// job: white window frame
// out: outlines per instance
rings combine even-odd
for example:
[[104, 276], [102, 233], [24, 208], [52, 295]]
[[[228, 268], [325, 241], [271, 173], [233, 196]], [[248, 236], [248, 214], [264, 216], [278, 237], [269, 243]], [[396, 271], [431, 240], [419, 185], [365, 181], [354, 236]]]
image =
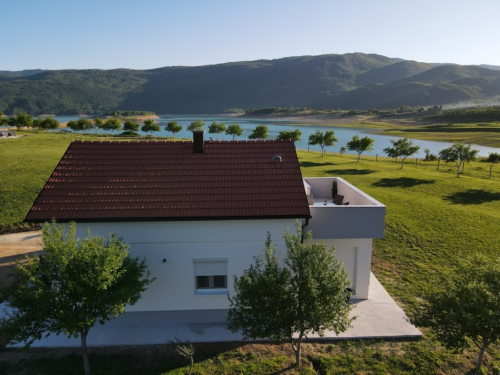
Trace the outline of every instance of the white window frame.
[[[228, 295], [228, 258], [204, 258], [202, 259], [193, 259], [193, 269], [194, 295]], [[197, 278], [201, 276], [206, 276], [210, 278], [209, 284], [213, 285], [214, 281], [213, 276], [226, 276], [226, 287], [222, 288], [209, 287], [203, 288], [197, 288]]]

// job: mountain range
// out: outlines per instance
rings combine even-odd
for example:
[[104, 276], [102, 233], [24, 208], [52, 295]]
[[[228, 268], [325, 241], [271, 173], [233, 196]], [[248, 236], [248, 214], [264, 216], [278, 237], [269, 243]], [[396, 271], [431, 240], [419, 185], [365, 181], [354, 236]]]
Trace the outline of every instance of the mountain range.
[[239, 62], [193, 67], [177, 66], [146, 70], [117, 69], [113, 70], [58, 70], [0, 71], [0, 111], [11, 113], [22, 110], [34, 115], [44, 113], [66, 114], [89, 113], [102, 113], [114, 110], [134, 110], [153, 111], [157, 113], [219, 113], [232, 108], [245, 109], [267, 107], [300, 107], [346, 109], [398, 108], [404, 105], [414, 106], [433, 106], [473, 100], [484, 100], [500, 95], [500, 67], [488, 65], [476, 66], [465, 66], [454, 64], [437, 64], [412, 61], [372, 54], [353, 53], [340, 55], [334, 54]]

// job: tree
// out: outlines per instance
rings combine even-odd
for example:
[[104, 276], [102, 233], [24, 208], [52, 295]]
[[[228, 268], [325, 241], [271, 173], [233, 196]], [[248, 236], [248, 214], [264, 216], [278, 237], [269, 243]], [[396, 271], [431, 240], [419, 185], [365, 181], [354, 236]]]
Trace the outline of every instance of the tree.
[[118, 131], [122, 129], [122, 125], [118, 119], [116, 118], [108, 118], [104, 123], [102, 127], [103, 130], [112, 131], [110, 132], [114, 133], [114, 131]]
[[[348, 317], [352, 307], [348, 302], [350, 292], [346, 289], [350, 284], [345, 270], [342, 264], [336, 260], [333, 248], [327, 248], [325, 244], [312, 243], [312, 234], [308, 232], [306, 240], [302, 243], [302, 228], [297, 222], [295, 235], [287, 231], [284, 236], [287, 249], [287, 256], [284, 261], [285, 265], [280, 267], [276, 248], [272, 243], [268, 232], [265, 251], [261, 257], [255, 257], [255, 263], [240, 277], [234, 277], [234, 288], [236, 293], [234, 297], [229, 296], [230, 306], [228, 315], [229, 329], [234, 332], [241, 331], [244, 337], [253, 339], [262, 338], [290, 343], [295, 353], [296, 365], [300, 365], [302, 339], [314, 331], [323, 336], [325, 330], [332, 330], [337, 334], [348, 329], [353, 319]], [[298, 333], [298, 339], [293, 338], [294, 333]], [[279, 315], [275, 312], [279, 306]]]
[[213, 121], [211, 125], [209, 127], [209, 133], [211, 134], [215, 134], [216, 136], [217, 141], [219, 138], [218, 139], [219, 134], [226, 131], [226, 125], [223, 123], [218, 123], [215, 121]]
[[80, 125], [77, 120], [71, 120], [73, 121], [69, 121], [66, 126], [74, 131], [81, 131], [82, 129]]
[[182, 131], [183, 127], [182, 125], [178, 124], [178, 122], [176, 121], [171, 121], [167, 124], [166, 129], [167, 131], [172, 133], [174, 138], [178, 132]]
[[9, 119], [5, 117], [0, 117], [0, 126], [7, 126], [9, 123]]
[[401, 157], [401, 169], [403, 169], [404, 163], [407, 158], [412, 155], [416, 153], [420, 148], [420, 146], [413, 146], [413, 140], [406, 138], [395, 140], [390, 140], [393, 146], [394, 147], [388, 147], [383, 149], [384, 153], [385, 153], [390, 157]]
[[124, 131], [132, 133], [138, 132], [140, 127], [139, 124], [134, 121], [130, 120], [128, 120], [124, 123], [123, 127]]
[[233, 123], [229, 125], [226, 131], [226, 135], [230, 135], [234, 138], [232, 139], [235, 140], [237, 136], [241, 136], [243, 134], [243, 130], [240, 125], [236, 123]]
[[355, 151], [358, 153], [358, 157], [357, 161], [359, 162], [362, 152], [372, 150], [373, 148], [374, 139], [367, 137], [361, 138], [361, 140], [357, 134], [353, 136], [352, 140], [347, 143], [347, 148], [351, 151]]
[[310, 135], [308, 141], [308, 145], [319, 145], [321, 148], [322, 152], [322, 156], [324, 156], [324, 148], [333, 146], [338, 140], [334, 135], [334, 131], [325, 131], [324, 133], [319, 130], [316, 131], [316, 132]]
[[101, 118], [97, 117], [93, 119], [93, 126], [95, 130], [96, 134], [97, 134], [98, 129], [102, 129], [104, 124], [104, 122]]
[[49, 117], [45, 117], [47, 118], [39, 118], [33, 121], [33, 122], [32, 126], [41, 130], [53, 130], [59, 128], [60, 124], [59, 123], [56, 119]]
[[85, 239], [76, 238], [76, 223], [70, 223], [67, 233], [64, 227], [53, 222], [44, 226], [43, 233], [43, 256], [29, 258], [27, 265], [17, 265], [14, 283], [4, 291], [5, 302], [11, 310], [0, 322], [0, 326], [9, 336], [14, 343], [24, 342], [28, 346], [45, 335], [56, 334], [64, 334], [70, 337], [80, 337], [85, 374], [89, 375], [90, 369], [86, 346], [87, 334], [97, 321], [101, 324], [123, 312], [126, 304], [133, 305], [138, 301], [142, 293], [151, 282], [144, 260], [129, 258], [127, 251], [128, 245], [123, 243], [116, 235], [112, 235], [107, 239], [89, 234]]
[[27, 114], [23, 112], [19, 112], [17, 115], [8, 119], [8, 124], [11, 126], [16, 126], [18, 130], [24, 130], [24, 127], [28, 127], [28, 128], [32, 126], [33, 120], [32, 116], [28, 115]]
[[190, 123], [190, 124], [187, 128], [187, 130], [191, 131], [198, 130], [202, 130], [202, 129], [205, 124], [206, 123], [202, 120], [200, 119], [195, 121], [194, 121]]
[[341, 155], [347, 151], [345, 150], [347, 150], [345, 146], [342, 146], [340, 149], [339, 154], [340, 152], [340, 156], [343, 156]]
[[143, 124], [145, 124], [141, 127], [141, 131], [153, 134], [153, 132], [159, 132], [161, 129], [159, 125], [160, 124], [155, 123], [154, 120], [150, 119], [146, 119]]
[[409, 315], [412, 323], [421, 327], [429, 327], [433, 329], [440, 340], [449, 348], [461, 351], [470, 347], [471, 342], [478, 347], [479, 351], [476, 363], [476, 370], [480, 369], [484, 353], [489, 346], [499, 341], [500, 337], [500, 320], [498, 316], [500, 308], [500, 256], [492, 258], [476, 253], [472, 258], [460, 260], [453, 271], [440, 270], [441, 276], [438, 283], [428, 291], [425, 297], [425, 304], [418, 310]]
[[89, 130], [93, 128], [93, 123], [91, 120], [83, 118], [80, 118], [78, 121], [79, 126], [81, 130], [85, 133]]
[[460, 170], [460, 166], [466, 162], [469, 162], [475, 160], [479, 151], [471, 149], [471, 145], [467, 145], [459, 143], [453, 145], [448, 148], [441, 150], [439, 153], [440, 158], [448, 162], [455, 162], [457, 169], [457, 179], [459, 176]]
[[253, 131], [249, 136], [248, 138], [251, 139], [265, 139], [269, 138], [268, 130], [269, 132], [269, 130], [267, 125], [257, 125], [255, 129]]
[[301, 140], [301, 131], [298, 129], [297, 129], [293, 131], [288, 131], [286, 130], [279, 133], [276, 139], [281, 140], [286, 140], [290, 139], [296, 142]]

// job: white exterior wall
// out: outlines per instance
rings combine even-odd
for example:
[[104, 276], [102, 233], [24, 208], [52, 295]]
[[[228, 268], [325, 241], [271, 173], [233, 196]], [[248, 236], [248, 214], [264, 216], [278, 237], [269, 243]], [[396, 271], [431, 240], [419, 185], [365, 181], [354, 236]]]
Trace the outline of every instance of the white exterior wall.
[[334, 246], [336, 258], [343, 262], [352, 284], [351, 288], [353, 289], [355, 294], [350, 299], [368, 299], [368, 295], [370, 282], [371, 260], [372, 250], [372, 239], [320, 239], [312, 241], [316, 243], [324, 243], [328, 246]]
[[195, 295], [194, 259], [227, 259], [227, 281], [229, 294], [234, 295], [233, 275], [239, 276], [254, 263], [254, 256], [258, 256], [264, 251], [267, 232], [271, 233], [272, 239], [283, 258], [286, 253], [283, 235], [288, 228], [295, 233], [295, 219], [274, 219], [272, 220], [245, 220], [158, 222], [131, 222], [77, 223], [77, 236], [86, 237], [88, 227], [94, 235], [106, 236], [110, 233], [116, 233], [131, 246], [129, 250], [131, 256], [145, 258], [152, 277], [156, 279], [143, 294], [141, 299], [133, 306], [128, 306], [127, 311], [197, 310], [208, 309], [228, 309], [229, 303], [226, 294], [212, 295]]

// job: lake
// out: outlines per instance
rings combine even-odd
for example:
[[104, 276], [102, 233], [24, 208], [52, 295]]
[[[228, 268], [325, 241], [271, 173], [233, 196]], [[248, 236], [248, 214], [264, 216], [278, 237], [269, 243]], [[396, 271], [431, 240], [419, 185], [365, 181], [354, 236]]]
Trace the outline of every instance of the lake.
[[[256, 119], [236, 117], [210, 116], [206, 115], [190, 116], [192, 115], [159, 115], [160, 118], [155, 120], [159, 123], [162, 129], [160, 133], [153, 133], [163, 137], [172, 135], [164, 129], [168, 122], [176, 120], [184, 129], [175, 136], [185, 138], [192, 138], [192, 133], [186, 130], [187, 126], [193, 121], [202, 118], [205, 122], [205, 139], [211, 137], [215, 140], [215, 134], [208, 134], [208, 127], [213, 121], [222, 122], [228, 125], [231, 123], [237, 123], [243, 128], [243, 135], [236, 139], [243, 140], [248, 139], [248, 137], [257, 125], [267, 125], [269, 128], [270, 139], [275, 139], [279, 132], [286, 130], [294, 130], [298, 128], [302, 131], [301, 141], [296, 142], [296, 147], [299, 149], [319, 151], [322, 149], [318, 146], [308, 146], [307, 144], [309, 135], [317, 131], [334, 130], [335, 136], [338, 140], [333, 147], [325, 147], [326, 152], [339, 152], [340, 147], [344, 146], [357, 134], [361, 137], [368, 136], [375, 140], [372, 151], [367, 151], [362, 155], [376, 155], [385, 156], [383, 149], [392, 146], [390, 139], [398, 139], [398, 137], [382, 135], [376, 133], [370, 134], [371, 129], [355, 128], [347, 128], [327, 126], [319, 126], [315, 124], [308, 126], [300, 126], [296, 123], [303, 124], [308, 122], [303, 119], [298, 120], [269, 118], [271, 119]], [[420, 140], [415, 139], [414, 144], [420, 146], [419, 153], [413, 156], [422, 158], [425, 157], [424, 149], [428, 148], [430, 152], [437, 155], [441, 150], [450, 146], [452, 142], [443, 142]], [[487, 157], [492, 152], [500, 153], [500, 149], [477, 145], [473, 145], [473, 148], [479, 150], [479, 156]], [[79, 117], [71, 116], [56, 116], [55, 118], [60, 122], [65, 122], [79, 119]], [[218, 135], [220, 140], [232, 140], [232, 136], [222, 134]], [[99, 131], [101, 133], [109, 133], [111, 132]]]

